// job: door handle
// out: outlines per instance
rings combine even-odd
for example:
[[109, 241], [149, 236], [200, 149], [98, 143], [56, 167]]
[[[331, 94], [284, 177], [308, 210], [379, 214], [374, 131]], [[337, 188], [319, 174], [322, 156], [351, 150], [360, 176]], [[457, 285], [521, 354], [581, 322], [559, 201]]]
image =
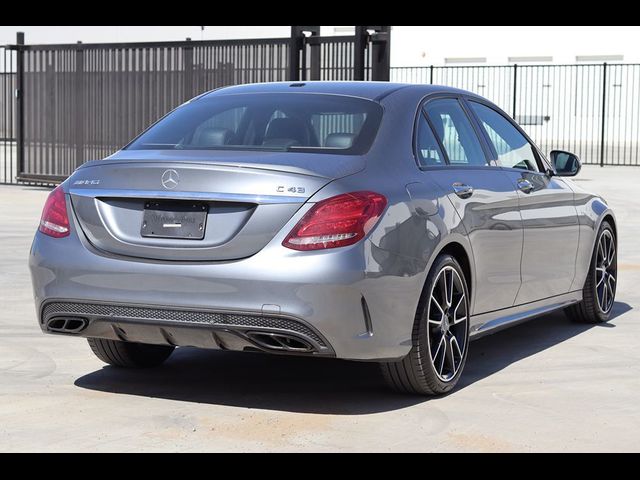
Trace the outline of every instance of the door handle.
[[452, 185], [453, 190], [456, 195], [462, 199], [468, 199], [473, 195], [474, 191], [473, 187], [462, 183], [457, 182]]
[[534, 188], [533, 184], [529, 181], [525, 179], [519, 179], [517, 182], [517, 186], [519, 190], [526, 194], [530, 194], [534, 189]]

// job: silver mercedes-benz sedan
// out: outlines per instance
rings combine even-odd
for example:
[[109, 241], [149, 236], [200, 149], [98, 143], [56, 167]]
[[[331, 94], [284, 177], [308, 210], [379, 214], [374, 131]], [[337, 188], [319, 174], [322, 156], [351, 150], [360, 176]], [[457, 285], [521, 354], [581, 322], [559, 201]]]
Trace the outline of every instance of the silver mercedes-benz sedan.
[[390, 386], [403, 392], [431, 395], [449, 392], [461, 377], [471, 338], [562, 308], [577, 322], [605, 322], [611, 313], [617, 285], [616, 219], [605, 201], [567, 179], [579, 173], [580, 160], [571, 153], [553, 150], [547, 158], [509, 116], [487, 100], [467, 92], [444, 87], [377, 83], [310, 83], [250, 85], [226, 88], [203, 95], [179, 107], [110, 158], [86, 163], [49, 195], [31, 251], [30, 262], [38, 320], [44, 333], [85, 337], [98, 358], [117, 367], [154, 367], [165, 361], [176, 347], [187, 346], [214, 349], [314, 356], [378, 362]]

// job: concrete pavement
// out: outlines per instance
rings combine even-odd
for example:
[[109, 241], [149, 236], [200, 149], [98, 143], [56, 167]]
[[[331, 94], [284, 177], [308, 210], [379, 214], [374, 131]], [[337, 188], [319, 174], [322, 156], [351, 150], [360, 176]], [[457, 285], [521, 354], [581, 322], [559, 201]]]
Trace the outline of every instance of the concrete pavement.
[[28, 249], [48, 190], [24, 187], [0, 187], [0, 451], [419, 451], [640, 451], [640, 443], [640, 279], [640, 202], [636, 193], [640, 170], [632, 167], [585, 168], [577, 181], [607, 198], [617, 213], [620, 249], [619, 289], [612, 322], [601, 326], [574, 325], [556, 313], [472, 343], [469, 358], [459, 389], [445, 398], [430, 400], [387, 393], [374, 365], [325, 360], [179, 349], [164, 367], [152, 371], [121, 371], [105, 366], [94, 357], [84, 339], [44, 336], [37, 327], [27, 266]]

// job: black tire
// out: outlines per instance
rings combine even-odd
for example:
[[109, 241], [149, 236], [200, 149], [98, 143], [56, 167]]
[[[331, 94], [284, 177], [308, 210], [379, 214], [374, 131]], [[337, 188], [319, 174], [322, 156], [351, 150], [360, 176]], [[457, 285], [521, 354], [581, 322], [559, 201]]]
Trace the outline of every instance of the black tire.
[[94, 354], [102, 361], [112, 366], [126, 368], [147, 368], [159, 366], [169, 358], [175, 347], [169, 346], [140, 344], [96, 338], [87, 338], [88, 342]]
[[[610, 319], [611, 311], [615, 298], [615, 293], [617, 289], [617, 244], [614, 230], [608, 221], [603, 221], [598, 232], [586, 281], [582, 291], [583, 298], [581, 302], [566, 308], [565, 312], [572, 321], [580, 323], [595, 324], [606, 322]], [[614, 274], [613, 291], [610, 299], [611, 305], [609, 308], [602, 308], [598, 299], [598, 266], [598, 250], [600, 241], [603, 236], [607, 234], [611, 236], [615, 250], [613, 256], [612, 266]]]
[[[381, 371], [388, 385], [396, 391], [403, 393], [433, 396], [445, 394], [454, 389], [464, 368], [467, 359], [469, 339], [469, 297], [466, 279], [462, 269], [456, 259], [449, 255], [441, 255], [436, 260], [428, 276], [416, 313], [412, 335], [412, 350], [402, 361], [380, 363]], [[450, 318], [443, 312], [441, 316], [443, 322], [446, 315], [447, 326], [444, 332], [441, 327], [434, 326], [434, 321], [429, 322], [429, 315], [433, 319], [434, 312], [443, 311], [434, 309], [430, 314], [432, 292], [436, 295], [435, 289], [440, 287], [434, 284], [440, 281], [442, 272], [453, 268], [457, 274], [461, 290], [464, 294], [463, 298], [466, 320], [463, 325], [455, 325], [456, 312], [453, 313], [455, 323], [449, 328]], [[432, 347], [438, 340], [434, 329], [442, 335], [441, 341], [449, 335], [456, 336], [456, 346], [464, 345], [456, 372], [454, 346], [453, 341], [449, 341], [452, 356], [447, 359], [447, 340], [443, 343], [445, 350], [442, 354], [442, 362], [452, 360], [453, 364], [453, 371], [450, 378], [443, 379], [433, 363], [438, 363], [439, 350], [435, 352], [435, 360], [431, 355]], [[451, 305], [445, 309], [448, 315]], [[458, 329], [456, 334], [454, 328]], [[462, 341], [457, 340], [458, 336]]]

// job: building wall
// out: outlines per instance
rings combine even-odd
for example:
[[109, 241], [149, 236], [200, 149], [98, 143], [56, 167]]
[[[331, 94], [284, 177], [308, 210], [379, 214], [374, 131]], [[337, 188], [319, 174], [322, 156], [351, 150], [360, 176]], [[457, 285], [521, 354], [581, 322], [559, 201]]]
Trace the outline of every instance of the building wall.
[[[392, 45], [392, 66], [410, 66], [479, 63], [483, 64], [534, 63], [575, 63], [578, 58], [591, 62], [613, 61], [640, 62], [640, 27], [520, 26], [397, 26], [393, 28]], [[203, 31], [200, 26], [0, 26], [0, 44], [14, 43], [16, 31], [25, 31], [27, 43], [68, 43], [80, 40], [86, 43], [95, 42], [164, 41], [183, 40], [188, 37], [195, 40], [204, 39], [252, 38], [261, 37], [285, 37], [290, 35], [290, 26], [206, 26]], [[338, 26], [323, 26], [322, 35], [344, 35], [353, 33], [352, 27]]]
[[637, 47], [640, 43], [640, 27], [571, 26], [402, 26], [394, 28], [392, 38], [393, 44], [392, 61], [394, 66], [418, 66], [423, 65], [464, 64], [464, 62], [446, 61], [458, 59], [483, 59], [480, 63], [493, 64], [526, 63], [575, 63], [580, 59], [589, 62], [615, 61], [614, 59], [628, 63], [640, 62], [640, 51]]
[[115, 42], [170, 41], [180, 41], [188, 37], [196, 40], [286, 37], [290, 36], [290, 26], [205, 26], [204, 30], [199, 26], [0, 26], [0, 44], [15, 43], [15, 31], [25, 31], [27, 43], [73, 43], [79, 40], [86, 43]]

